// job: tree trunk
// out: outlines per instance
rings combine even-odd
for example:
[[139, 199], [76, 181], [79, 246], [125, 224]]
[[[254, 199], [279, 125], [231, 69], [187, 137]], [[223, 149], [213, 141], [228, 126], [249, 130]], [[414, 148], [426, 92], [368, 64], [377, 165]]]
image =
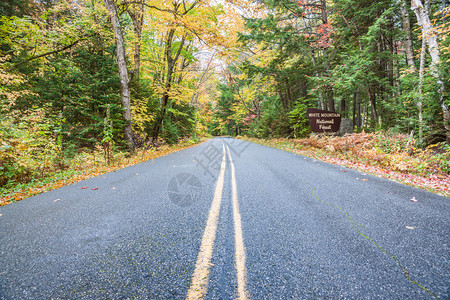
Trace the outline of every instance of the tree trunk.
[[342, 116], [342, 117], [346, 118], [347, 116], [347, 109], [346, 100], [344, 99], [342, 99], [341, 102], [340, 112]]
[[131, 124], [131, 111], [129, 82], [128, 75], [128, 71], [126, 61], [126, 57], [124, 39], [122, 29], [119, 20], [117, 12], [117, 8], [113, 0], [104, 0], [105, 5], [109, 12], [112, 26], [116, 40], [116, 59], [118, 66], [120, 80], [121, 90], [122, 110], [123, 108], [122, 116], [126, 123], [124, 130], [125, 137], [129, 150], [134, 151], [134, 145], [133, 134]]
[[360, 122], [361, 126], [359, 127], [363, 128], [365, 125], [367, 118], [367, 105], [365, 102], [362, 107], [361, 117], [361, 121]]
[[423, 78], [425, 65], [426, 43], [425, 39], [423, 39], [422, 42], [422, 46], [420, 56], [419, 78], [419, 85], [418, 89], [419, 99], [417, 103], [418, 110], [419, 128], [419, 140], [422, 141], [423, 139], [423, 90], [422, 92], [423, 84]]
[[414, 52], [411, 35], [411, 28], [409, 16], [406, 6], [406, 0], [401, 0], [401, 9], [402, 27], [405, 34], [404, 41], [405, 50], [407, 63], [411, 70], [414, 71], [416, 70], [414, 59]]
[[294, 100], [292, 99], [292, 95], [290, 87], [290, 83], [288, 78], [285, 79], [286, 89], [286, 102], [284, 106], [285, 113], [286, 111], [287, 113], [290, 109]]
[[352, 107], [353, 105], [352, 110], [353, 108], [352, 117], [352, 123], [353, 129], [355, 128], [356, 124], [356, 91], [353, 96], [353, 100]]
[[169, 96], [170, 90], [172, 86], [173, 80], [173, 75], [175, 71], [176, 64], [180, 56], [186, 40], [187, 35], [184, 35], [182, 39], [178, 50], [174, 57], [172, 57], [172, 47], [173, 39], [175, 32], [173, 28], [169, 30], [166, 41], [165, 56], [165, 60], [167, 64], [167, 73], [165, 77], [165, 86], [163, 94], [161, 98], [161, 111], [155, 123], [152, 137], [153, 141], [156, 141], [159, 135], [160, 130], [165, 116], [167, 105], [169, 101]]
[[[325, 93], [326, 99], [325, 99], [327, 107], [327, 110], [335, 112], [334, 91], [332, 86], [328, 84], [327, 84]], [[327, 40], [323, 49], [323, 54], [325, 61], [326, 75], [325, 75], [328, 79], [331, 75], [329, 59], [328, 48], [329, 41]], [[321, 20], [323, 25], [328, 25], [328, 13], [326, 0], [321, 0], [320, 2], [321, 16]], [[323, 35], [327, 36], [328, 34], [327, 29], [328, 31], [327, 27], [324, 27], [325, 31]]]
[[439, 87], [438, 94], [439, 92], [440, 104], [442, 109], [443, 115], [444, 126], [446, 134], [446, 140], [450, 145], [450, 110], [448, 105], [446, 104], [444, 94], [445, 90], [444, 88], [444, 84], [439, 74], [439, 65], [441, 61], [440, 59], [439, 46], [437, 40], [437, 36], [433, 30], [432, 25], [430, 21], [429, 14], [428, 10], [423, 6], [421, 0], [411, 0], [411, 8], [416, 15], [419, 26], [421, 26], [422, 30], [422, 38], [427, 42], [428, 48], [432, 61], [432, 63], [430, 67], [432, 75], [436, 78]]
[[[419, 77], [419, 82], [418, 93], [419, 98], [417, 104], [418, 109], [419, 129], [419, 140], [423, 142], [423, 81], [425, 65], [426, 49], [426, 39], [422, 38], [422, 43], [420, 55]], [[425, 4], [425, 8], [427, 11], [429, 10], [430, 2], [426, 0]]]
[[330, 89], [327, 93], [327, 102], [328, 110], [334, 112], [336, 111], [335, 106], [334, 96], [332, 88], [330, 88]]
[[388, 43], [387, 47], [389, 50], [390, 57], [387, 58], [386, 69], [389, 80], [390, 86], [394, 88], [394, 59], [395, 55], [394, 50], [394, 39], [393, 37], [395, 28], [394, 23], [394, 22], [390, 16], [389, 19], [387, 42]]
[[357, 128], [360, 129], [362, 127], [363, 123], [361, 109], [361, 105], [360, 100], [358, 100], [357, 109]]
[[[393, 60], [394, 64], [393, 65], [394, 81], [394, 85], [393, 98], [395, 103], [398, 103], [401, 95], [400, 77], [399, 60], [397, 55], [394, 55], [394, 59]], [[394, 53], [398, 53], [398, 49], [396, 44], [394, 48]]]
[[432, 59], [432, 64], [435, 69], [440, 62], [439, 46], [437, 40], [437, 36], [433, 30], [428, 11], [422, 4], [421, 0], [412, 0], [411, 4], [411, 8], [416, 15], [419, 24], [422, 28], [422, 36], [426, 41], [428, 45], [428, 49]]
[[371, 124], [372, 122], [376, 125], [378, 125], [378, 114], [376, 106], [376, 94], [372, 92], [372, 88], [368, 88], [368, 92], [371, 109]]
[[141, 41], [141, 37], [143, 25], [144, 7], [145, 9], [144, 2], [138, 4], [138, 9], [134, 11], [130, 9], [128, 13], [132, 21], [135, 35], [134, 50], [134, 63], [133, 80], [135, 84], [137, 92], [139, 93], [140, 68], [140, 59]]
[[360, 91], [360, 87], [357, 87], [355, 91], [353, 97], [353, 128], [357, 127], [358, 131], [360, 129], [361, 125], [361, 116]]
[[164, 119], [165, 114], [167, 105], [169, 100], [169, 92], [171, 88], [172, 82], [172, 78], [174, 65], [172, 57], [171, 50], [173, 38], [175, 31], [174, 29], [170, 29], [167, 36], [165, 52], [165, 60], [167, 64], [167, 73], [165, 77], [165, 85], [162, 97], [160, 102], [161, 104], [161, 111], [155, 123], [153, 131], [152, 140], [155, 142], [158, 138], [161, 126]]

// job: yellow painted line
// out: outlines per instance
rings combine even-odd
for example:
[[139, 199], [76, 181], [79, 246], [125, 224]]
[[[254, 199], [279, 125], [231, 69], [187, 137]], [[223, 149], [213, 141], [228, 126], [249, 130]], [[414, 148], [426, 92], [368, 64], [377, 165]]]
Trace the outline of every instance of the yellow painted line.
[[223, 144], [223, 154], [221, 166], [211, 207], [209, 213], [208, 218], [197, 259], [195, 270], [193, 274], [191, 284], [187, 295], [187, 299], [204, 299], [206, 295], [209, 278], [210, 268], [212, 266], [211, 261], [217, 229], [218, 221], [220, 210], [226, 165], [226, 156], [225, 147]]
[[229, 160], [230, 160], [232, 180], [232, 191], [233, 213], [234, 222], [235, 244], [235, 259], [237, 275], [238, 289], [238, 299], [243, 300], [249, 299], [248, 298], [246, 286], [247, 284], [246, 273], [246, 256], [243, 236], [242, 227], [241, 215], [240, 214], [236, 180], [234, 164], [231, 155], [229, 148], [227, 147]]

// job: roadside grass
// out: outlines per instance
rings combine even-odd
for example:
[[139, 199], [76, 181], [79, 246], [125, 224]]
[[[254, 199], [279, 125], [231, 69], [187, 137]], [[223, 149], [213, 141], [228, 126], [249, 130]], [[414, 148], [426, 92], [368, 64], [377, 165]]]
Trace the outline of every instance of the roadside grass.
[[417, 141], [406, 135], [392, 135], [381, 133], [363, 133], [348, 134], [342, 137], [324, 136], [317, 136], [301, 139], [261, 139], [245, 137], [240, 138], [251, 142], [276, 148], [334, 164], [343, 166], [363, 172], [427, 190], [450, 198], [450, 146], [443, 143], [431, 145], [424, 149], [417, 146]]
[[83, 152], [76, 156], [64, 170], [58, 169], [52, 169], [46, 170], [46, 173], [37, 178], [32, 178], [26, 182], [9, 184], [0, 188], [0, 207], [44, 192], [52, 190], [90, 178], [140, 163], [194, 146], [208, 139], [206, 138], [201, 138], [197, 140], [184, 140], [174, 145], [163, 145], [156, 148], [152, 148], [148, 150], [138, 149], [130, 156], [122, 152], [115, 153], [108, 163], [103, 152], [100, 148], [93, 152], [89, 153]]

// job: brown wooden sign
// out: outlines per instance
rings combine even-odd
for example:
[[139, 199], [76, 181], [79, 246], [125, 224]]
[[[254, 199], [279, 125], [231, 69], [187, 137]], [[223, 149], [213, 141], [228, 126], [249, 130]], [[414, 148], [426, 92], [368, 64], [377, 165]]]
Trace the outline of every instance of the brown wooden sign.
[[338, 113], [329, 111], [307, 108], [307, 113], [309, 120], [310, 125], [313, 132], [322, 132], [320, 133], [329, 132], [338, 132], [340, 127], [341, 119], [341, 115]]

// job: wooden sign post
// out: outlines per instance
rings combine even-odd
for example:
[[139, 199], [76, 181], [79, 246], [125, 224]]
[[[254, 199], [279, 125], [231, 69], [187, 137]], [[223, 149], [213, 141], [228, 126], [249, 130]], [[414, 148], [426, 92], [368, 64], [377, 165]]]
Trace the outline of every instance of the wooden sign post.
[[322, 133], [337, 132], [339, 131], [341, 120], [341, 116], [339, 113], [328, 111], [309, 108], [308, 107], [307, 112], [311, 129], [314, 132]]

